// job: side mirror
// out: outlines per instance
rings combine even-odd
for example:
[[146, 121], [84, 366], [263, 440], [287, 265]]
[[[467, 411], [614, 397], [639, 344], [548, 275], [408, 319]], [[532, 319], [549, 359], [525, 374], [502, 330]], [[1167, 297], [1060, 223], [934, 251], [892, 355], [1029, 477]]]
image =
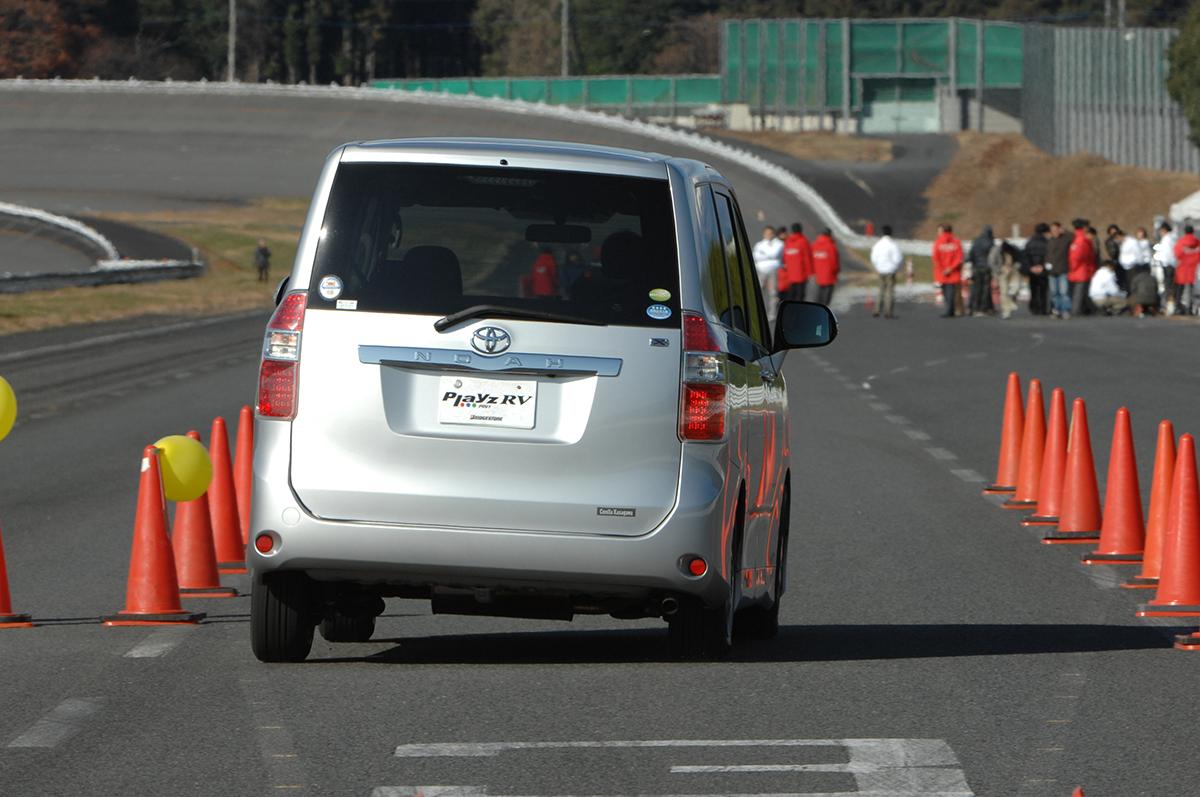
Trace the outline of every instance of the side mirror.
[[775, 352], [796, 348], [822, 347], [830, 343], [837, 337], [837, 321], [832, 311], [825, 305], [812, 302], [786, 301], [780, 304], [777, 312], [774, 348]]
[[290, 280], [290, 276], [284, 276], [278, 284], [275, 294], [275, 305], [278, 306], [280, 304], [287, 293]]

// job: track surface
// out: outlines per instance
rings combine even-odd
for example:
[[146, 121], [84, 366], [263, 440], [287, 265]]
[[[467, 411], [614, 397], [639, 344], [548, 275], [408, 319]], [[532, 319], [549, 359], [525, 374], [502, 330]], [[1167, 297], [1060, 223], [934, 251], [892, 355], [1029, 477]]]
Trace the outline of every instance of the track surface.
[[[943, 739], [955, 758], [921, 770], [898, 769], [890, 795], [966, 793], [917, 788], [942, 771], [961, 770], [972, 793], [1002, 797], [1066, 794], [1082, 783], [1091, 797], [1193, 793], [1200, 766], [1195, 751], [1196, 656], [1169, 650], [1170, 630], [1132, 618], [1139, 596], [1114, 588], [1112, 577], [1077, 565], [1080, 546], [1050, 549], [979, 494], [979, 479], [992, 474], [1005, 373], [1014, 368], [1088, 399], [1098, 470], [1103, 478], [1112, 413], [1123, 402], [1132, 409], [1145, 493], [1157, 419], [1171, 417], [1180, 432], [1198, 429], [1193, 325], [1166, 321], [937, 319], [933, 307], [902, 306], [902, 319], [878, 322], [859, 309], [844, 314], [840, 339], [829, 349], [789, 356], [787, 375], [793, 405], [794, 533], [781, 635], [772, 643], [743, 642], [724, 663], [682, 664], [668, 661], [662, 623], [588, 618], [572, 625], [429, 615], [425, 604], [391, 600], [372, 643], [344, 645], [316, 642], [311, 662], [295, 666], [258, 665], [249, 652], [248, 599], [190, 602], [210, 620], [183, 630], [106, 629], [93, 620], [122, 606], [140, 449], [161, 435], [199, 428], [251, 401], [263, 317], [239, 317], [199, 326], [140, 330], [132, 323], [5, 337], [0, 344], [0, 369], [22, 397], [22, 423], [0, 447], [0, 508], [15, 609], [34, 613], [44, 625], [31, 631], [0, 631], [0, 669], [6, 680], [0, 723], [0, 794], [371, 794], [378, 786], [487, 785], [489, 794], [864, 794], [858, 777], [846, 771], [857, 739]], [[515, 750], [488, 757], [395, 756], [397, 746], [437, 743], [700, 739], [713, 746]], [[156, 202], [151, 186], [125, 180], [113, 204]], [[672, 771], [672, 766], [811, 765], [786, 771]], [[720, 746], [716, 742], [741, 739], [826, 741], [801, 748]], [[0, 149], [30, 144], [6, 131]], [[72, 349], [72, 343], [98, 335], [102, 342]]]

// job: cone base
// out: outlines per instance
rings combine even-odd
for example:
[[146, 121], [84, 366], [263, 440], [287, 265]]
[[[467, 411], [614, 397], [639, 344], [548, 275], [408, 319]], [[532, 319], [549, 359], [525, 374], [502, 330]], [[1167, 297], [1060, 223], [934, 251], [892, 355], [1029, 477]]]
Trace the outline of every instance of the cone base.
[[235, 588], [215, 587], [210, 587], [208, 588], [180, 588], [179, 592], [181, 598], [229, 598], [238, 597], [239, 593]]
[[1018, 510], [1025, 511], [1036, 510], [1037, 505], [1037, 501], [1015, 500], [1011, 499], [1001, 504], [1001, 508], [1007, 510]]
[[1084, 565], [1134, 565], [1141, 564], [1143, 560], [1143, 553], [1113, 553], [1109, 554], [1094, 552], [1085, 555], [1081, 560]]
[[1047, 533], [1042, 540], [1042, 544], [1087, 544], [1098, 543], [1100, 536], [1099, 530], [1094, 531], [1056, 531]]
[[1135, 615], [1139, 617], [1187, 617], [1200, 616], [1200, 605], [1143, 604]]
[[218, 562], [218, 572], [223, 575], [236, 574], [243, 574], [248, 573], [248, 569], [244, 561], [239, 561], [235, 562]]
[[31, 616], [27, 614], [13, 614], [0, 614], [0, 629], [17, 628], [31, 628], [35, 626], [31, 621]]
[[1159, 578], [1147, 577], [1139, 575], [1132, 578], [1128, 581], [1120, 585], [1123, 589], [1152, 589], [1157, 588], [1159, 582]]
[[128, 613], [122, 612], [114, 615], [102, 617], [101, 621], [104, 625], [112, 627], [123, 626], [140, 626], [161, 625], [194, 624], [205, 618], [205, 613], [195, 613], [182, 610], [178, 612], [154, 613]]
[[987, 486], [982, 490], [982, 494], [987, 495], [1008, 494], [1016, 492], [1016, 486], [1008, 486], [992, 484]]
[[1025, 518], [1020, 521], [1023, 526], [1057, 526], [1059, 521], [1058, 516], [1044, 516], [1035, 515]]
[[1176, 636], [1173, 647], [1178, 650], [1193, 651], [1200, 651], [1200, 632], [1188, 635], [1180, 635]]

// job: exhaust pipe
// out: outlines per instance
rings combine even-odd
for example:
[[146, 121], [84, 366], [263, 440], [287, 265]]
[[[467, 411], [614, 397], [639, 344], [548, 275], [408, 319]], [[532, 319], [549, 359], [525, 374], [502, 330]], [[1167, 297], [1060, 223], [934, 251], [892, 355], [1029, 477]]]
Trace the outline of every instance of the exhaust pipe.
[[679, 607], [677, 599], [673, 597], [666, 597], [661, 601], [660, 608], [661, 616], [666, 617], [672, 616], [677, 612]]

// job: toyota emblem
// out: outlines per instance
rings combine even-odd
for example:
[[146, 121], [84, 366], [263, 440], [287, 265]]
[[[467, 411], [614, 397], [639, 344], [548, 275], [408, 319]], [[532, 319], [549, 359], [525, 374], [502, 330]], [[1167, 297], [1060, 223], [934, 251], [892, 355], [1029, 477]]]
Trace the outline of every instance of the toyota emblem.
[[474, 332], [471, 343], [474, 349], [483, 355], [497, 355], [507, 350], [511, 344], [511, 335], [502, 328], [491, 326], [486, 326], [478, 329]]

